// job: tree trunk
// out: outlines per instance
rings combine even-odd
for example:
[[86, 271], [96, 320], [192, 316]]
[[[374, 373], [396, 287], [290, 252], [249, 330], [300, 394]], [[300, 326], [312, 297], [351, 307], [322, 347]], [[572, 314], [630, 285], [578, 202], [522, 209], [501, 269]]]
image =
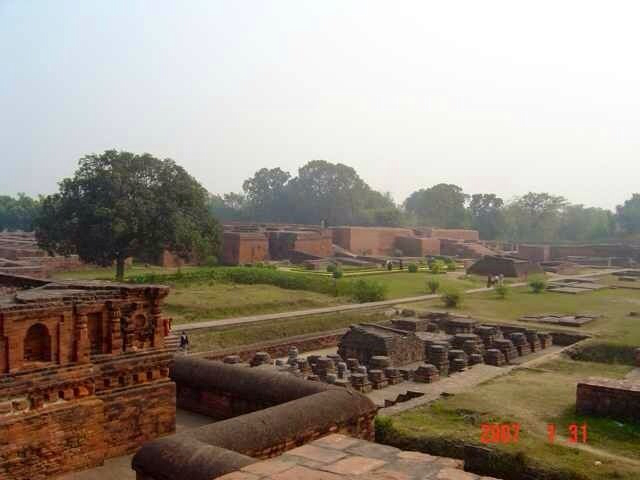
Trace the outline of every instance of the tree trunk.
[[125, 260], [124, 256], [118, 256], [116, 260], [116, 281], [121, 282], [125, 281], [124, 280], [125, 264]]

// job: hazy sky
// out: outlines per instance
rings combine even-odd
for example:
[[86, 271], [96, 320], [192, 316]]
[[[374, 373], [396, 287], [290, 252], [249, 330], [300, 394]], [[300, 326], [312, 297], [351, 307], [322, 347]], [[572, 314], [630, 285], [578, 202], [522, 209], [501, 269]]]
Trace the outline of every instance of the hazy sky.
[[531, 190], [563, 194], [573, 202], [611, 208], [640, 189], [640, 27], [640, 3], [631, 1], [384, 1], [317, 0], [139, 1], [92, 0], [60, 1], [0, 0], [0, 193], [51, 193], [61, 178], [72, 174], [81, 155], [116, 148], [174, 158], [214, 193], [240, 190], [242, 181], [263, 166], [280, 167], [293, 173], [312, 158], [351, 164], [373, 188], [390, 192], [400, 202], [412, 191], [441, 182], [457, 183], [468, 193], [496, 192], [507, 199]]

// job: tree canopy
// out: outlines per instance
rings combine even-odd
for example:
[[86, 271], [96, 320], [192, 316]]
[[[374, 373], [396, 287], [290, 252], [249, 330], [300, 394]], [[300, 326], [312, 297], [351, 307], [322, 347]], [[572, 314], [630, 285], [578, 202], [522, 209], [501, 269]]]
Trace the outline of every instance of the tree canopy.
[[211, 212], [223, 220], [231, 220], [285, 222], [336, 225], [346, 224], [361, 225], [400, 225], [402, 221], [402, 213], [389, 194], [384, 194], [374, 190], [362, 180], [353, 168], [339, 163], [335, 164], [324, 160], [313, 160], [301, 167], [296, 178], [279, 168], [261, 169], [243, 183], [243, 193], [228, 193], [222, 197], [218, 195], [212, 196], [209, 203]]
[[479, 231], [481, 239], [495, 239], [502, 233], [505, 227], [505, 222], [503, 208], [505, 202], [494, 194], [472, 194], [468, 209], [471, 227]]
[[617, 214], [619, 223], [623, 231], [628, 234], [635, 234], [640, 233], [640, 193], [634, 193], [632, 197], [623, 203], [624, 204], [617, 207]]
[[36, 223], [36, 237], [41, 247], [51, 252], [65, 255], [76, 253], [85, 261], [105, 266], [117, 263], [117, 279], [123, 279], [125, 259], [132, 256], [152, 255], [165, 247], [184, 258], [194, 255], [203, 258], [210, 255], [217, 255], [220, 245], [219, 225], [207, 209], [208, 192], [182, 168], [169, 159], [161, 160], [145, 153], [141, 155], [122, 151], [110, 150], [98, 155], [88, 155], [79, 160], [79, 167], [72, 178], [65, 178], [59, 185], [59, 192], [44, 198]]
[[19, 193], [16, 198], [4, 195], [0, 196], [0, 231], [6, 230], [13, 231], [19, 230], [24, 231], [32, 231], [34, 226], [33, 223], [38, 211], [40, 203], [40, 199], [35, 199], [28, 196], [23, 193]]
[[465, 226], [466, 222], [466, 215], [465, 204], [467, 197], [459, 186], [451, 184], [446, 184], [442, 183], [426, 189], [421, 189], [411, 194], [406, 200], [404, 205], [406, 210], [410, 213], [415, 214], [420, 224], [429, 226], [433, 226], [449, 228], [457, 228]]

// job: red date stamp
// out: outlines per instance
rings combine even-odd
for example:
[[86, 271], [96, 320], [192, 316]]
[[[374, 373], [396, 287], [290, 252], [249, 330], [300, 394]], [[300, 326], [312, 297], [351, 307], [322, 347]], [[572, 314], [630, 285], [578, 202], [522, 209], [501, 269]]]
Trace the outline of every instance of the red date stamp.
[[520, 431], [520, 423], [505, 423], [501, 424], [495, 423], [481, 424], [481, 436], [480, 441], [484, 444], [505, 444], [518, 443]]
[[[587, 424], [585, 423], [581, 425], [573, 424], [568, 425], [568, 435], [567, 439], [569, 443], [587, 443], [588, 435], [587, 428]], [[554, 443], [556, 438], [557, 433], [557, 429], [555, 424], [548, 424], [547, 427], [548, 440], [550, 443]]]

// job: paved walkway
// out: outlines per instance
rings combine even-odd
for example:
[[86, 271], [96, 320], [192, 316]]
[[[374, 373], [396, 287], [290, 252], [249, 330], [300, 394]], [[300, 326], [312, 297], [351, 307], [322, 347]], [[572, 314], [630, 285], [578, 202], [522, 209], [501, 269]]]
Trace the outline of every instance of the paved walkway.
[[[175, 324], [174, 331], [192, 331], [206, 329], [211, 329], [290, 318], [302, 317], [321, 314], [368, 310], [394, 306], [400, 304], [413, 303], [437, 299], [441, 295], [435, 294], [424, 295], [358, 304], [350, 304], [286, 312], [211, 320], [182, 324]], [[560, 280], [568, 278], [588, 278], [607, 275], [620, 271], [627, 271], [628, 269], [609, 270], [578, 275], [556, 276], [552, 280]], [[482, 287], [468, 290], [464, 293], [469, 294], [491, 291], [492, 288]], [[526, 282], [508, 284], [512, 287], [526, 286]]]
[[333, 434], [289, 451], [279, 457], [251, 464], [238, 471], [219, 477], [218, 480], [349, 480], [353, 479], [368, 480], [496, 480], [489, 477], [483, 477], [462, 470], [462, 461], [450, 458], [432, 456], [424, 453], [404, 451], [397, 448], [378, 444], [338, 434]]
[[635, 368], [628, 373], [625, 377], [625, 380], [627, 380], [640, 383], [640, 367], [636, 368]]

